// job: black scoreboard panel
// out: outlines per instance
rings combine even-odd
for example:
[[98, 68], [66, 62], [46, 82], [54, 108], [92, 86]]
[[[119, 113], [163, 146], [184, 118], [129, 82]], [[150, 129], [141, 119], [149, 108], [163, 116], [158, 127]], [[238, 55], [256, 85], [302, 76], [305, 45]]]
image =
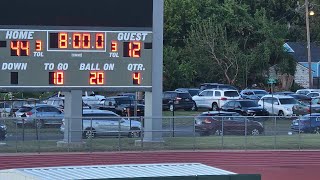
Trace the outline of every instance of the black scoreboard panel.
[[91, 26], [114, 27], [152, 27], [152, 10], [153, 0], [27, 0], [29, 1], [21, 0], [1, 0], [0, 23], [2, 25], [26, 25], [49, 26]]
[[93, 0], [89, 1], [79, 0], [54, 0], [50, 1], [36, 0], [25, 1], [21, 0], [2, 0], [0, 6], [4, 7], [0, 12], [0, 77], [0, 90], [16, 90], [20, 89], [37, 90], [89, 89], [108, 90], [147, 90], [151, 89], [152, 67], [152, 0]]

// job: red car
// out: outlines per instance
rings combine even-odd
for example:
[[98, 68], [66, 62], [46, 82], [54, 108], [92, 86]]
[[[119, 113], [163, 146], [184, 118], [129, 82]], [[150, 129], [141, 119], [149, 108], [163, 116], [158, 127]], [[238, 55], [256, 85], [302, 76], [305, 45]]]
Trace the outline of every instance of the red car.
[[247, 135], [259, 135], [264, 132], [264, 128], [262, 124], [260, 122], [247, 119], [246, 117], [234, 112], [214, 111], [210, 111], [208, 112], [204, 112], [195, 117], [195, 129], [201, 136], [212, 135], [212, 134], [217, 135], [235, 134], [238, 135], [245, 135], [245, 131]]

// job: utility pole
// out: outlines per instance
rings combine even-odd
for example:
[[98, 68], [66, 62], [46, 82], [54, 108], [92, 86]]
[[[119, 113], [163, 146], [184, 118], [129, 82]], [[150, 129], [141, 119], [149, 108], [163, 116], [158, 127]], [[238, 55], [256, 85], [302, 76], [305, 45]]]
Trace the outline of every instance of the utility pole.
[[313, 82], [312, 73], [311, 56], [311, 50], [310, 39], [310, 35], [309, 18], [309, 4], [308, 0], [305, 0], [305, 7], [306, 19], [306, 23], [307, 39], [307, 56], [308, 60], [309, 76], [309, 88], [313, 88]]

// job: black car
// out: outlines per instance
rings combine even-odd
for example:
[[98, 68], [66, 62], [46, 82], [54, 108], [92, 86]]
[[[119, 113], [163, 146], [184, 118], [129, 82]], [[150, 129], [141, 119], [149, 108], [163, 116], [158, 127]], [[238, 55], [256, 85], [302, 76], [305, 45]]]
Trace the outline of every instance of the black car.
[[238, 90], [237, 88], [231, 85], [226, 84], [212, 83], [204, 83], [200, 85], [200, 89], [201, 91], [207, 89], [227, 89]]
[[7, 135], [7, 129], [6, 125], [2, 124], [0, 124], [0, 140], [5, 140], [5, 139]]
[[259, 105], [256, 101], [252, 100], [232, 100], [223, 105], [221, 108], [222, 111], [235, 112], [236, 112], [244, 116], [254, 116], [255, 118], [258, 116], [268, 116], [269, 114], [267, 110], [260, 106]]
[[200, 89], [198, 88], [179, 88], [174, 91], [181, 92], [187, 92], [192, 96], [198, 95], [200, 91]]
[[165, 91], [164, 93], [163, 91], [163, 96], [162, 100], [163, 106], [163, 110], [171, 110], [171, 111], [179, 109], [183, 109], [188, 111], [189, 110], [193, 110], [191, 109], [195, 108], [195, 103], [192, 99], [191, 95], [187, 92], [169, 91]]
[[[102, 100], [100, 104], [94, 107], [94, 108], [102, 110], [107, 110], [112, 111], [121, 116], [135, 116], [135, 102], [131, 97], [127, 96], [114, 96], [112, 97], [106, 97], [106, 99]], [[142, 104], [137, 104], [137, 107], [136, 116], [144, 116], [144, 112], [145, 106]]]
[[214, 111], [210, 111], [208, 112], [204, 112], [195, 117], [195, 131], [199, 133], [201, 136], [212, 135], [224, 135], [228, 134], [241, 135], [259, 135], [264, 132], [264, 128], [262, 124], [260, 122], [256, 121], [250, 120], [246, 117], [234, 112]]
[[289, 96], [291, 96], [300, 102], [307, 103], [305, 104], [310, 104], [310, 103], [312, 99], [312, 98], [302, 94], [298, 94], [294, 93], [293, 94], [289, 94]]

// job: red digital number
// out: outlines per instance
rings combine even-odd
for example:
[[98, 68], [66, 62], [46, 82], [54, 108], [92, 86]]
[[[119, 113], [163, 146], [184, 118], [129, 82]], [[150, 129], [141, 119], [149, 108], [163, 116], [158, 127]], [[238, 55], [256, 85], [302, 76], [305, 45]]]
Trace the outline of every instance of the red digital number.
[[30, 41], [20, 41], [21, 55], [22, 56], [29, 56], [30, 55], [29, 42]]
[[81, 38], [81, 34], [77, 33], [74, 33], [73, 36], [73, 48], [77, 49], [81, 48], [81, 42], [82, 42]]
[[54, 81], [53, 81], [55, 85], [63, 85], [64, 83], [64, 73], [62, 72], [55, 72], [54, 75]]
[[132, 57], [136, 58], [140, 57], [141, 43], [139, 42], [133, 42], [129, 44], [129, 56]]
[[30, 50], [29, 43], [30, 45], [29, 41], [11, 41], [10, 45], [11, 51], [11, 56], [29, 56], [30, 54]]
[[11, 41], [10, 48], [11, 46], [11, 56], [20, 56], [20, 42], [18, 41]]
[[103, 49], [104, 47], [104, 34], [102, 33], [98, 33], [97, 32], [95, 41], [96, 47], [96, 49]]
[[36, 40], [36, 45], [35, 50], [38, 51], [42, 51], [42, 41], [40, 40]]
[[132, 77], [133, 79], [133, 84], [140, 85], [141, 83], [141, 73], [139, 72], [134, 72]]
[[82, 38], [83, 42], [82, 43], [82, 47], [85, 49], [89, 49], [90, 47], [90, 43], [91, 39], [90, 34], [84, 33], [86, 34], [83, 34]]
[[116, 41], [112, 41], [111, 44], [111, 52], [117, 52], [118, 50], [118, 42]]
[[104, 72], [90, 72], [89, 83], [91, 85], [103, 85], [104, 83]]
[[68, 47], [67, 43], [68, 39], [67, 40], [68, 36], [67, 33], [59, 33], [59, 40], [58, 47], [61, 48], [67, 48]]

